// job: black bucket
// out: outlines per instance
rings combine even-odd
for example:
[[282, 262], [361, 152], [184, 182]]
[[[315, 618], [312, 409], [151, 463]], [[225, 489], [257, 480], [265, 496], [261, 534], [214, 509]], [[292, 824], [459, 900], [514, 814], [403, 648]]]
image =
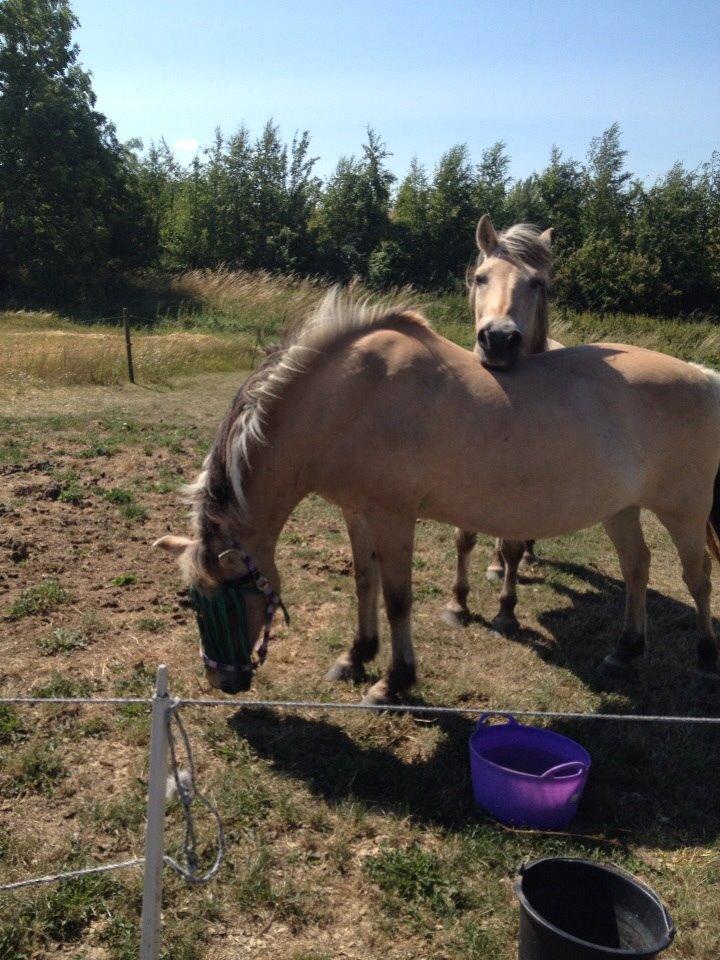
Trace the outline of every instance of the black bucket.
[[610, 958], [633, 958], [637, 960], [652, 960], [668, 947], [674, 937], [675, 929], [668, 911], [654, 892], [631, 876], [616, 869], [587, 860], [567, 858], [544, 858], [523, 866], [516, 884], [516, 891], [520, 904], [520, 937], [519, 960], [606, 960]]

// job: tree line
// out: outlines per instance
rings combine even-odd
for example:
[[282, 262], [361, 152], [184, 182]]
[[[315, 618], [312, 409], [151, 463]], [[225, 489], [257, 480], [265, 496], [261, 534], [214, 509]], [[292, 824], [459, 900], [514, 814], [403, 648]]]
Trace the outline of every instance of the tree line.
[[665, 176], [649, 186], [631, 174], [617, 123], [592, 140], [583, 163], [566, 157], [555, 147], [544, 170], [514, 181], [505, 144], [497, 141], [474, 160], [465, 144], [451, 146], [431, 172], [415, 159], [399, 181], [389, 167], [390, 150], [371, 127], [358, 156], [343, 157], [324, 183], [316, 174], [309, 133], [299, 133], [288, 144], [272, 121], [255, 137], [244, 125], [228, 137], [221, 133], [188, 165], [181, 164], [163, 139], [144, 150], [139, 141], [121, 143], [111, 122], [97, 110], [90, 75], [81, 67], [72, 32], [78, 23], [67, 0], [0, 0], [0, 286], [6, 298], [84, 299], [123, 273], [149, 267], [169, 271], [221, 265], [347, 280], [357, 276], [380, 289], [409, 283], [421, 289], [448, 289], [461, 284], [474, 251], [474, 227], [479, 215], [488, 211], [499, 229], [521, 220], [555, 228], [555, 294], [557, 302], [578, 309], [666, 314], [720, 313], [720, 152], [695, 171], [676, 163]]

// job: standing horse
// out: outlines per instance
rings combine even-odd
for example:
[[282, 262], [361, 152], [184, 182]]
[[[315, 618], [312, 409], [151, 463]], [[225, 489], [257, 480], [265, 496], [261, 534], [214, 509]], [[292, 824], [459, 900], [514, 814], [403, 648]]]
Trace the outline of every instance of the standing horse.
[[[477, 224], [476, 242], [479, 253], [475, 263], [468, 271], [467, 282], [469, 301], [475, 323], [476, 338], [475, 351], [486, 366], [502, 369], [511, 366], [518, 356], [561, 348], [562, 344], [548, 337], [547, 287], [552, 265], [552, 229], [541, 231], [532, 224], [520, 223], [497, 235], [489, 215], [485, 214]], [[477, 532], [456, 529], [457, 562], [453, 599], [447, 604], [445, 619], [452, 624], [468, 623], [470, 614], [467, 604], [469, 589], [468, 567], [471, 553], [477, 541]], [[500, 540], [496, 540], [491, 560], [487, 570], [487, 579], [498, 582], [504, 578], [505, 564]], [[529, 566], [535, 561], [533, 540], [524, 543], [520, 566]], [[512, 623], [499, 622], [497, 626], [504, 629], [512, 628]]]
[[[524, 539], [560, 536], [602, 521], [617, 551], [628, 594], [624, 626], [612, 663], [625, 671], [644, 648], [649, 555], [639, 520], [640, 508], [651, 509], [670, 532], [682, 562], [683, 577], [697, 608], [699, 670], [717, 677], [717, 651], [710, 613], [710, 565], [706, 541], [720, 561], [720, 375], [645, 349], [603, 343], [521, 357], [510, 375], [486, 368], [471, 354], [435, 333], [420, 316], [404, 309], [369, 309], [332, 293], [289, 346], [247, 380], [228, 411], [203, 470], [191, 491], [195, 538], [163, 537], [157, 544], [178, 556], [195, 593], [221, 594], [226, 580], [242, 585], [249, 577], [258, 589], [243, 596], [242, 621], [251, 640], [259, 639], [264, 624], [263, 651], [280, 597], [280, 578], [275, 561], [276, 542], [293, 508], [311, 491], [365, 520], [379, 564], [392, 642], [392, 661], [388, 674], [368, 691], [367, 701], [379, 704], [395, 701], [408, 691], [417, 676], [411, 629], [413, 544], [417, 518], [428, 518], [520, 543]], [[230, 693], [246, 688], [236, 663], [218, 663], [205, 654], [208, 682]], [[500, 608], [511, 617], [516, 603], [515, 582], [506, 575]]]

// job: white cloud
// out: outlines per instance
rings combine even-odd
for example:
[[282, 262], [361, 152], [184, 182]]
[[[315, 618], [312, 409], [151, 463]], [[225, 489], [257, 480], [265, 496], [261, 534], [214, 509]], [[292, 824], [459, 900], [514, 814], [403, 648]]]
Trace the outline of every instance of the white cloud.
[[185, 153], [193, 153], [199, 148], [199, 141], [194, 138], [184, 138], [176, 141], [173, 145], [173, 149], [178, 152]]

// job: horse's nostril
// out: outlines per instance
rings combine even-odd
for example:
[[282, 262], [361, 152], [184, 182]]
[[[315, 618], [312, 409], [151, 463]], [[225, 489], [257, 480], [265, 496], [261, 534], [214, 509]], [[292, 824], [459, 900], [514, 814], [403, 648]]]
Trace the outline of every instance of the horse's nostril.
[[512, 348], [517, 348], [521, 345], [522, 337], [519, 331], [513, 331], [508, 334], [508, 346]]
[[490, 346], [490, 340], [489, 333], [487, 328], [482, 328], [477, 335], [477, 339], [480, 346], [487, 350]]

